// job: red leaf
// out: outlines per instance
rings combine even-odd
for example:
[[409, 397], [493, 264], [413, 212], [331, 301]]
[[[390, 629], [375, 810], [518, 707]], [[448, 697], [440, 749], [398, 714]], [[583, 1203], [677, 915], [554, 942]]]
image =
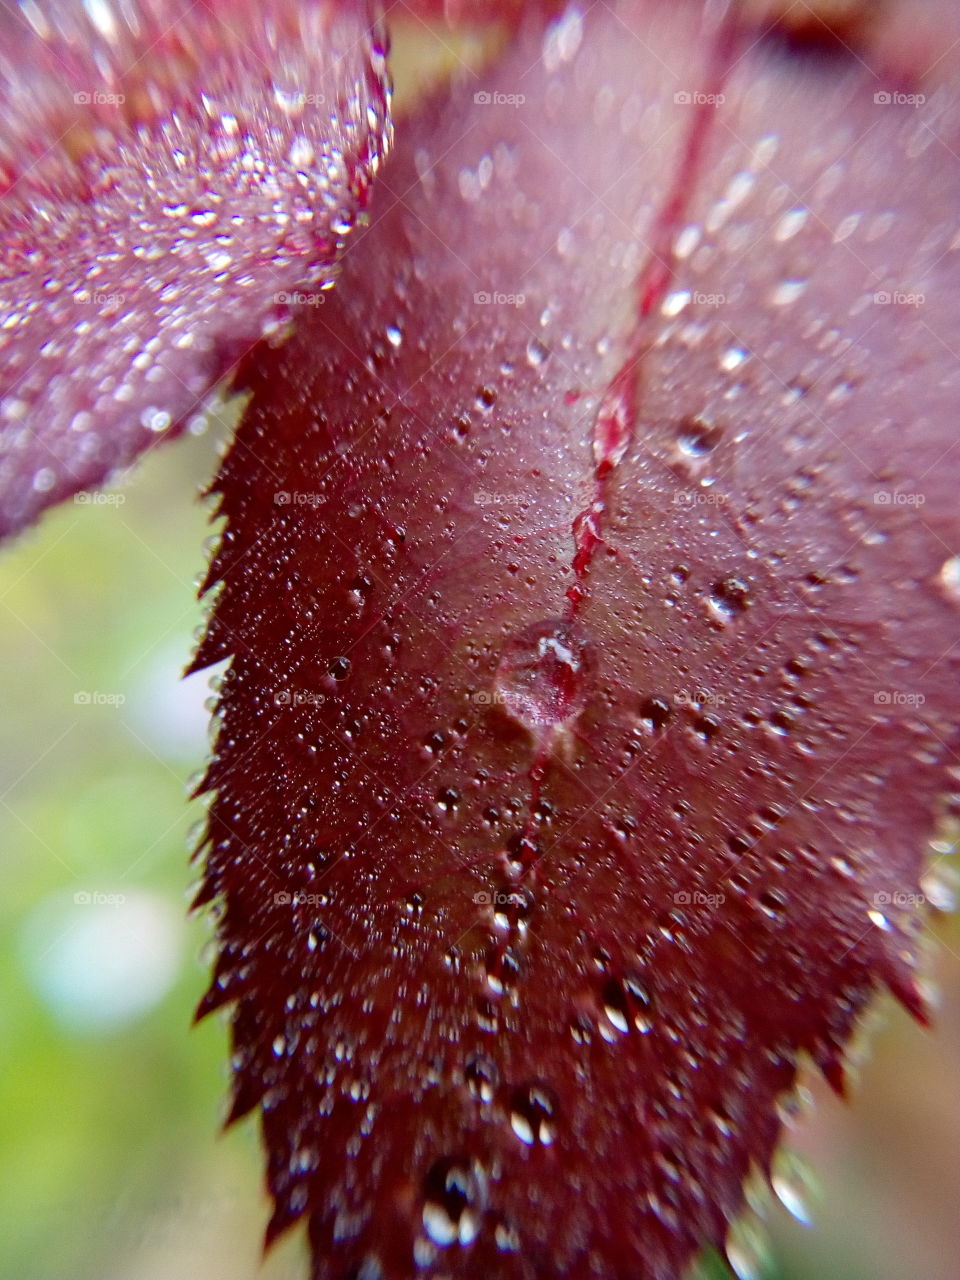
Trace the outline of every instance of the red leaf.
[[0, 292], [0, 535], [19, 529], [50, 504], [101, 480], [157, 441], [180, 430], [224, 373], [265, 333], [278, 330], [301, 297], [323, 302], [343, 236], [365, 201], [366, 188], [387, 140], [383, 50], [364, 5], [308, 0], [298, 5], [141, 0], [134, 6], [44, 0], [10, 11], [0, 35], [0, 98], [6, 130], [0, 154], [2, 269]]
[[883, 983], [922, 1016], [915, 966], [922, 857], [957, 765], [959, 534], [956, 498], [957, 105], [941, 92], [922, 105], [887, 102], [863, 66], [780, 60], [731, 26], [713, 31], [691, 11], [647, 5], [575, 15], [516, 48], [488, 84], [422, 112], [379, 181], [374, 225], [350, 244], [338, 293], [285, 346], [248, 363], [252, 402], [218, 482], [227, 529], [209, 580], [221, 586], [198, 666], [233, 655], [221, 702], [204, 896], [220, 902], [220, 960], [202, 1011], [234, 1002], [235, 1117], [260, 1105], [275, 1212], [268, 1237], [306, 1216], [316, 1277], [676, 1277], [702, 1242], [721, 1243], [751, 1161], [767, 1166], [779, 1131], [778, 1104], [805, 1053], [841, 1088], [843, 1047], [864, 1004]]

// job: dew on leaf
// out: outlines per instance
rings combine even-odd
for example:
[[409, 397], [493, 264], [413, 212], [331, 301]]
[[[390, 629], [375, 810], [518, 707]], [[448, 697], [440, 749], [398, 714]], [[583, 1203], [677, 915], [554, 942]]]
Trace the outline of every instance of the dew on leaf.
[[718, 621], [729, 622], [744, 612], [750, 602], [750, 587], [744, 580], [734, 576], [729, 576], [715, 583], [711, 588], [709, 600], [710, 607]]
[[609, 1022], [620, 1032], [626, 1034], [634, 1028], [644, 1034], [651, 1030], [651, 998], [646, 988], [636, 977], [628, 976], [610, 979], [603, 985], [602, 998], [603, 1010]]
[[526, 346], [526, 356], [528, 364], [532, 367], [537, 368], [541, 366], [546, 360], [549, 354], [547, 347], [540, 340], [535, 337], [531, 337]]
[[953, 556], [946, 560], [942, 565], [939, 576], [940, 584], [948, 599], [960, 604], [960, 556]]
[[468, 1059], [464, 1069], [464, 1077], [471, 1094], [482, 1102], [487, 1103], [492, 1102], [499, 1084], [499, 1072], [495, 1063], [485, 1055], [475, 1054]]
[[516, 720], [534, 732], [569, 721], [579, 714], [586, 702], [591, 664], [588, 646], [568, 623], [558, 619], [534, 623], [509, 637], [503, 646], [496, 676], [496, 689], [505, 711]]
[[702, 458], [712, 453], [722, 439], [722, 431], [700, 417], [688, 417], [680, 426], [677, 437], [677, 444], [682, 453], [691, 458]]
[[671, 704], [666, 698], [659, 696], [645, 698], [640, 707], [640, 717], [648, 729], [653, 732], [659, 731], [665, 727], [671, 716]]
[[533, 1082], [517, 1088], [511, 1096], [510, 1109], [510, 1125], [517, 1137], [528, 1146], [552, 1146], [556, 1135], [556, 1119], [558, 1107], [556, 1096], [548, 1086], [540, 1082]]
[[782, 1146], [775, 1153], [772, 1163], [770, 1179], [772, 1190], [780, 1202], [795, 1219], [803, 1225], [811, 1225], [813, 1220], [811, 1202], [816, 1192], [816, 1180], [806, 1161], [799, 1155]]
[[468, 1245], [477, 1237], [485, 1201], [486, 1176], [478, 1163], [447, 1157], [434, 1163], [424, 1178], [422, 1220], [427, 1235], [437, 1246]]
[[732, 372], [739, 368], [748, 359], [748, 353], [740, 347], [730, 347], [723, 352], [720, 358], [720, 365], [723, 370], [728, 372]]
[[461, 799], [460, 793], [455, 789], [448, 787], [444, 787], [438, 791], [435, 798], [437, 806], [443, 811], [448, 813], [455, 811], [459, 804]]

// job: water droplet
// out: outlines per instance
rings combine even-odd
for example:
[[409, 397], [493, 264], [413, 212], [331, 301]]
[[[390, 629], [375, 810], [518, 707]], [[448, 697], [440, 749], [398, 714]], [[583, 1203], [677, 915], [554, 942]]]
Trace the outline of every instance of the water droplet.
[[783, 894], [775, 890], [765, 890], [758, 895], [757, 902], [761, 910], [772, 919], [780, 919], [787, 905], [787, 901]]
[[391, 345], [395, 348], [399, 348], [402, 345], [403, 337], [401, 330], [397, 327], [393, 325], [389, 325], [386, 329], [386, 336]]
[[435, 797], [437, 806], [444, 812], [454, 812], [460, 803], [461, 797], [459, 792], [452, 788], [448, 787], [444, 787], [439, 790]]
[[682, 422], [677, 438], [678, 446], [685, 455], [695, 458], [701, 458], [711, 453], [721, 441], [722, 431], [698, 417], [689, 417]]
[[351, 661], [347, 658], [342, 656], [334, 659], [330, 664], [328, 670], [334, 680], [341, 681], [347, 677], [351, 668]]
[[171, 424], [172, 419], [170, 413], [153, 406], [149, 406], [142, 411], [140, 419], [143, 426], [149, 430], [158, 433], [167, 429]]
[[548, 357], [549, 351], [547, 347], [538, 339], [534, 337], [529, 340], [526, 347], [526, 357], [530, 366], [536, 368], [542, 365]]
[[519, 1236], [515, 1228], [505, 1223], [498, 1223], [495, 1229], [495, 1242], [500, 1252], [519, 1252], [521, 1246]]
[[724, 371], [731, 372], [739, 368], [748, 358], [748, 353], [742, 349], [737, 347], [732, 347], [727, 349], [721, 354], [720, 361], [720, 366]]
[[925, 873], [920, 882], [920, 887], [923, 895], [931, 907], [940, 912], [953, 912], [957, 910], [958, 902], [958, 881], [956, 871], [952, 868], [938, 865], [934, 865]]
[[753, 1215], [744, 1215], [730, 1226], [725, 1243], [726, 1257], [738, 1280], [766, 1280], [770, 1272], [770, 1248], [769, 1241], [761, 1225]]
[[309, 139], [303, 135], [297, 135], [292, 142], [288, 152], [288, 158], [291, 164], [299, 169], [305, 169], [314, 164], [316, 157], [315, 148]]
[[671, 713], [670, 703], [663, 697], [654, 696], [644, 700], [640, 708], [641, 717], [650, 731], [655, 732], [663, 728], [669, 720]]
[[809, 209], [798, 207], [790, 210], [781, 216], [774, 228], [774, 239], [782, 243], [794, 237], [804, 226], [809, 216]]
[[668, 293], [661, 304], [661, 314], [669, 318], [679, 315], [690, 303], [692, 296], [691, 290], [681, 289]]
[[749, 604], [750, 588], [746, 582], [735, 576], [729, 576], [712, 585], [709, 603], [712, 612], [719, 622], [725, 623], [730, 622], [745, 611]]
[[564, 621], [557, 619], [531, 624], [509, 638], [504, 646], [496, 677], [497, 692], [507, 713], [530, 730], [537, 730], [567, 722], [580, 713], [586, 701], [588, 678], [592, 664], [587, 646]]
[[485, 1103], [491, 1102], [495, 1095], [499, 1082], [499, 1072], [494, 1062], [483, 1055], [477, 1054], [469, 1058], [464, 1069], [464, 1078], [472, 1095]]
[[805, 281], [797, 280], [787, 280], [779, 283], [771, 293], [771, 303], [776, 306], [788, 306], [798, 300], [804, 292], [807, 286]]
[[792, 1216], [803, 1225], [812, 1225], [810, 1202], [816, 1190], [816, 1185], [809, 1167], [800, 1156], [781, 1147], [774, 1156], [771, 1169], [771, 1186], [778, 1199]]
[[622, 1034], [627, 1034], [633, 1027], [644, 1035], [651, 1030], [651, 998], [645, 986], [633, 974], [611, 979], [604, 984], [602, 998], [604, 1012], [609, 1022]]
[[486, 1197], [486, 1177], [477, 1161], [467, 1162], [447, 1157], [433, 1164], [425, 1177], [423, 1186], [424, 1200], [422, 1219], [427, 1236], [440, 1247], [448, 1247], [455, 1244], [468, 1245], [477, 1237]]
[[960, 603], [960, 556], [953, 556], [945, 561], [941, 568], [939, 578], [941, 586], [948, 598], [956, 603]]
[[543, 43], [543, 55], [545, 68], [552, 74], [563, 64], [571, 61], [579, 48], [583, 37], [583, 14], [575, 8], [571, 8], [558, 20], [549, 26]]
[[475, 400], [477, 408], [484, 413], [489, 413], [492, 409], [496, 402], [497, 394], [495, 390], [488, 386], [483, 386], [477, 390]]
[[510, 1119], [511, 1127], [518, 1138], [527, 1145], [551, 1146], [555, 1137], [555, 1126], [558, 1103], [555, 1095], [549, 1087], [539, 1081], [517, 1088], [512, 1096]]

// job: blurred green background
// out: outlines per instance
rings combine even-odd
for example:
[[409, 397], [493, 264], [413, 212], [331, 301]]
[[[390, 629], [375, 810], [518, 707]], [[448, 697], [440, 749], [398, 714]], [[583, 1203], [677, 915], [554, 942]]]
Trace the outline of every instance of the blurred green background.
[[[196, 492], [213, 472], [222, 423], [207, 434], [155, 452], [127, 483], [96, 501], [67, 503], [0, 555], [0, 660], [3, 670], [0, 728], [0, 820], [3, 830], [0, 974], [0, 1275], [29, 1280], [290, 1280], [306, 1276], [302, 1240], [295, 1232], [260, 1267], [259, 1238], [266, 1217], [254, 1123], [218, 1135], [228, 1059], [225, 1026], [215, 1018], [191, 1031], [191, 1012], [204, 988], [203, 948], [209, 945], [209, 921], [185, 918], [188, 890], [197, 870], [188, 866], [187, 835], [203, 808], [185, 799], [185, 784], [205, 760], [207, 677], [178, 680], [201, 618], [194, 585], [210, 530]], [[960, 1271], [960, 1117], [956, 1096], [960, 1055], [960, 929], [955, 915], [934, 923], [941, 940], [934, 967], [943, 994], [936, 1037], [923, 1032], [888, 1003], [852, 1110], [816, 1086], [819, 1104], [792, 1144], [809, 1158], [822, 1194], [813, 1229], [798, 1226], [779, 1205], [767, 1213], [771, 1250], [765, 1274], [780, 1280], [955, 1280]], [[726, 1274], [716, 1261], [701, 1268], [710, 1277]]]

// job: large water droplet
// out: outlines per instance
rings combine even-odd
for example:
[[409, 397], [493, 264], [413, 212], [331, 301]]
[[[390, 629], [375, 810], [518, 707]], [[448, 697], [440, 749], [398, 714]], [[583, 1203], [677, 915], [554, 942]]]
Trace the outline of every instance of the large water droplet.
[[559, 619], [550, 619], [530, 625], [508, 639], [504, 646], [496, 677], [497, 692], [507, 713], [532, 731], [562, 724], [574, 718], [582, 709], [586, 701], [591, 662], [587, 644], [575, 634], [571, 626]]
[[556, 1096], [550, 1088], [541, 1082], [534, 1082], [517, 1089], [512, 1096], [510, 1122], [515, 1135], [528, 1146], [551, 1146], [554, 1140], [558, 1105]]
[[605, 1015], [610, 1023], [622, 1034], [626, 1034], [633, 1028], [644, 1034], [651, 1030], [651, 999], [649, 993], [639, 979], [631, 975], [626, 975], [622, 977], [609, 979], [604, 985], [602, 998]]
[[429, 1170], [424, 1180], [424, 1203], [421, 1217], [428, 1237], [438, 1246], [447, 1247], [455, 1244], [468, 1245], [476, 1238], [484, 1205], [486, 1180], [482, 1169], [476, 1161], [468, 1162], [447, 1157], [436, 1162]]
[[711, 590], [709, 603], [712, 612], [719, 622], [728, 623], [745, 611], [749, 602], [750, 590], [748, 584], [741, 579], [734, 576], [729, 576], [714, 584]]

